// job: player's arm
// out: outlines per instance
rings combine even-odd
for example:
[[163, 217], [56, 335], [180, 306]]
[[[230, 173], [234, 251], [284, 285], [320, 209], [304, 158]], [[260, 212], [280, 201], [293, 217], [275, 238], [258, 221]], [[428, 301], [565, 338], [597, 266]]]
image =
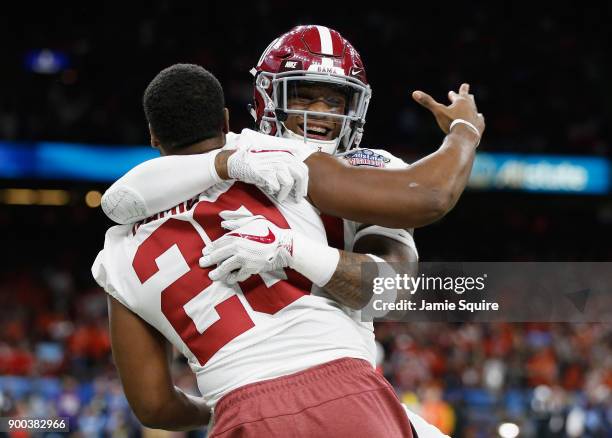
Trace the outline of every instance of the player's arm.
[[125, 224], [140, 221], [152, 215], [169, 209], [181, 202], [188, 200], [224, 180], [234, 179], [255, 185], [281, 202], [289, 196], [296, 200], [305, 197], [308, 183], [308, 170], [302, 160], [308, 155], [296, 156], [281, 150], [254, 150], [247, 145], [236, 150], [215, 150], [205, 154], [164, 156], [144, 162], [129, 171], [106, 190], [101, 201], [101, 206], [106, 215], [116, 223]]
[[205, 426], [210, 418], [209, 410], [202, 399], [184, 393], [173, 385], [170, 369], [171, 348], [166, 339], [156, 330], [116, 300], [108, 296], [111, 339], [113, 355], [126, 396], [133, 411], [143, 425], [152, 428], [170, 430], [190, 430]]
[[[447, 134], [442, 145], [438, 150], [415, 163], [406, 169], [377, 169], [349, 166], [319, 153], [312, 155], [305, 161], [309, 168], [309, 184], [308, 193], [312, 203], [325, 213], [363, 223], [371, 223], [393, 228], [411, 228], [423, 226], [438, 220], [454, 207], [465, 187], [471, 171], [476, 149], [485, 126], [483, 116], [478, 113], [473, 97], [469, 92], [469, 85], [463, 84], [458, 93], [450, 92], [449, 97], [452, 103], [448, 106], [438, 103], [434, 99], [422, 92], [414, 92], [414, 98], [433, 113], [441, 129]], [[455, 124], [451, 130], [451, 123], [458, 119], [465, 120], [473, 125], [475, 129], [464, 123]]]
[[362, 278], [362, 263], [385, 262], [391, 263], [403, 271], [396, 273], [411, 275], [416, 274], [418, 255], [412, 246], [394, 238], [371, 233], [364, 235], [356, 240], [352, 252], [340, 250], [338, 264], [330, 279], [323, 288], [330, 296], [340, 303], [356, 310], [362, 308], [369, 303], [372, 297], [372, 288], [361, 287], [364, 284], [372, 284], [372, 279]]
[[[200, 262], [201, 268], [219, 265], [208, 274], [213, 281], [224, 281], [230, 284], [243, 281], [252, 275], [278, 270], [284, 268], [291, 268], [305, 276], [316, 285], [322, 288], [337, 301], [353, 309], [362, 309], [370, 300], [372, 291], [361, 291], [362, 281], [370, 283], [369, 279], [361, 279], [361, 271], [362, 263], [380, 261], [368, 255], [339, 250], [294, 230], [280, 228], [262, 216], [251, 216], [237, 211], [225, 211], [220, 213], [223, 219], [222, 226], [231, 231], [205, 247]], [[362, 252], [372, 251], [378, 257], [383, 257], [383, 261], [402, 262], [407, 274], [416, 266], [407, 262], [416, 261], [416, 253], [410, 246], [398, 241], [399, 235], [391, 238], [366, 234], [356, 240], [355, 251]]]

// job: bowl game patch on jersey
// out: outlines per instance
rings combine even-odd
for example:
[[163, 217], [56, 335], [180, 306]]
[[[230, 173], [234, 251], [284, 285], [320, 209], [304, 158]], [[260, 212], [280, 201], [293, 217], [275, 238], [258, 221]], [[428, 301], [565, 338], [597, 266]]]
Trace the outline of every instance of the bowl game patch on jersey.
[[353, 166], [364, 166], [381, 167], [385, 167], [385, 164], [390, 162], [390, 158], [384, 156], [369, 149], [356, 149], [342, 156]]

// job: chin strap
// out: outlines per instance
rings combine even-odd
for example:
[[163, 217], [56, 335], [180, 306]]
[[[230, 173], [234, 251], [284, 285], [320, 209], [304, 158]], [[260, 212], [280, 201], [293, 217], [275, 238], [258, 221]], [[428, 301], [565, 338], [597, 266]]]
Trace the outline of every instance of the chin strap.
[[282, 123], [286, 121], [288, 119], [288, 115], [284, 110], [277, 108], [274, 111], [278, 122]]

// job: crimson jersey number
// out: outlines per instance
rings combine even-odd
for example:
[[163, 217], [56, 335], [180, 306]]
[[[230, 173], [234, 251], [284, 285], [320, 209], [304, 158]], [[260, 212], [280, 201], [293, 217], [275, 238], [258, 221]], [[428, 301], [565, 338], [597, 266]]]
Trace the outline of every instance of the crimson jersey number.
[[[194, 322], [184, 309], [185, 304], [207, 289], [212, 283], [207, 274], [215, 267], [204, 269], [200, 268], [198, 262], [201, 256], [205, 243], [191, 222], [170, 218], [154, 231], [137, 249], [132, 265], [141, 283], [145, 282], [160, 270], [155, 260], [175, 244], [189, 267], [189, 271], [177, 279], [161, 292], [161, 311], [202, 366], [221, 348], [235, 338], [253, 327], [254, 323], [236, 294], [214, 306], [219, 318], [201, 333], [197, 329]], [[200, 224], [213, 242], [227, 232], [221, 226], [220, 212], [224, 210], [235, 210], [243, 206], [256, 215], [260, 214], [281, 228], [289, 228], [288, 224], [280, 212], [266, 196], [254, 187], [241, 183], [235, 183], [228, 191], [221, 195], [215, 202], [201, 201], [196, 205], [193, 215], [194, 220]], [[310, 293], [312, 284], [304, 277], [292, 270], [286, 270], [287, 280], [281, 280], [270, 287], [266, 286], [260, 276], [252, 276], [240, 284], [243, 294], [253, 310], [273, 315], [302, 296]]]

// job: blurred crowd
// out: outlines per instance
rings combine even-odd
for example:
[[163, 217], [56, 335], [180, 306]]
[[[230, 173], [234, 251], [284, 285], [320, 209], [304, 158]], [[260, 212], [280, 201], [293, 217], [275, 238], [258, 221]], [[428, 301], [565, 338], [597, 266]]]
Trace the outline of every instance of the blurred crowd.
[[[361, 53], [374, 91], [363, 144], [373, 147], [384, 147], [404, 156], [430, 151], [442, 138], [430, 114], [410, 100], [410, 91], [421, 88], [444, 102], [448, 90], [457, 88], [462, 81], [469, 81], [489, 125], [482, 149], [541, 152], [609, 155], [611, 102], [603, 97], [610, 92], [609, 28], [600, 24], [611, 9], [582, 7], [576, 2], [556, 2], [554, 8], [532, 3], [527, 14], [521, 5], [488, 3], [460, 11], [445, 13], [428, 3], [411, 4], [409, 17], [392, 6], [367, 5], [359, 14], [350, 13], [345, 3], [327, 3], [319, 9], [308, 4], [267, 0], [249, 3], [237, 8], [216, 4], [156, 0], [140, 6], [137, 2], [115, 8], [112, 4], [80, 5], [59, 12], [53, 5], [40, 5], [37, 15], [25, 11], [0, 27], [0, 37], [12, 43], [3, 49], [3, 78], [12, 86], [0, 88], [0, 139], [146, 144], [149, 140], [141, 106], [142, 91], [159, 70], [176, 62], [200, 63], [217, 75], [223, 84], [234, 130], [253, 126], [245, 107], [252, 99], [252, 78], [249, 73], [268, 43], [297, 24], [316, 23], [338, 29]], [[50, 75], [29, 71], [25, 61], [28, 52], [48, 48], [67, 56], [67, 65]]]
[[[132, 412], [123, 393], [112, 359], [108, 326], [106, 295], [101, 289], [92, 286], [83, 288], [77, 284], [77, 279], [69, 269], [55, 267], [45, 269], [37, 275], [25, 270], [1, 273], [0, 290], [0, 417], [28, 417], [47, 418], [64, 417], [69, 419], [71, 431], [86, 437], [117, 436], [140, 436], [142, 427]], [[194, 377], [184, 361], [177, 357], [173, 369], [175, 383], [189, 393], [197, 394]], [[146, 367], [146, 357], [141, 366]]]
[[384, 373], [393, 384], [404, 402], [447, 433], [460, 437], [494, 436], [499, 425], [505, 422], [512, 422], [520, 427], [523, 436], [548, 437], [605, 437], [612, 432], [612, 327], [608, 324], [592, 324], [426, 323], [380, 323], [375, 333], [385, 350]]

